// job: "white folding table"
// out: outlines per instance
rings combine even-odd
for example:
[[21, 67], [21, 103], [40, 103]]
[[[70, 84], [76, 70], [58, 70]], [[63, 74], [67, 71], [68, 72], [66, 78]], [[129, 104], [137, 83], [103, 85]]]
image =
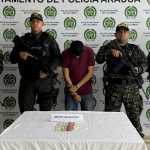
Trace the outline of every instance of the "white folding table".
[[[6, 129], [0, 134], [0, 150], [147, 150], [146, 146], [143, 140], [139, 135], [136, 130], [131, 123], [125, 113], [121, 112], [100, 112], [92, 111], [94, 112], [88, 111], [47, 111], [41, 112], [43, 111], [28, 111], [30, 112], [25, 112], [15, 121]], [[51, 122], [51, 114], [83, 114], [83, 121], [79, 121], [75, 123], [75, 130], [71, 131], [56, 132], [55, 127], [58, 122]]]

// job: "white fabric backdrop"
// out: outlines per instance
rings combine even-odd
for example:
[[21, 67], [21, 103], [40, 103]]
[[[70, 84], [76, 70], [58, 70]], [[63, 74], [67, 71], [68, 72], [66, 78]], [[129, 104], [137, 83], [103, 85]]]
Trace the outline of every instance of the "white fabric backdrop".
[[[146, 55], [150, 49], [150, 17], [149, 19], [150, 11], [150, 0], [141, 1], [143, 0], [64, 0], [60, 1], [56, 0], [46, 0], [48, 1], [40, 0], [0, 0], [0, 48], [4, 55], [4, 70], [0, 77], [0, 132], [12, 123], [20, 114], [18, 106], [18, 91], [20, 75], [19, 74], [17, 65], [12, 65], [9, 61], [9, 55], [13, 45], [12, 41], [13, 37], [17, 34], [20, 36], [27, 32], [30, 32], [29, 24], [28, 23], [30, 14], [31, 15], [35, 10], [43, 15], [45, 25], [42, 31], [46, 31], [54, 36], [59, 44], [61, 51], [69, 45], [72, 40], [81, 40], [84, 44], [93, 48], [95, 53], [96, 54], [100, 46], [109, 41], [110, 40], [114, 39], [115, 26], [121, 22], [125, 22], [129, 25], [131, 34], [129, 42], [139, 45]], [[103, 65], [96, 64], [93, 79], [93, 90], [94, 96], [96, 100], [96, 105], [95, 110], [99, 111], [103, 111], [104, 105], [103, 85], [102, 81], [103, 71]], [[150, 103], [141, 92], [143, 96], [144, 105], [144, 109], [141, 118], [142, 125], [145, 133], [150, 132]], [[60, 91], [57, 102], [58, 104], [54, 110], [64, 110], [64, 95], [63, 91], [64, 85], [63, 74], [62, 76], [61, 68], [58, 68], [58, 79], [60, 80], [61, 84], [56, 83], [56, 87], [60, 87]], [[150, 91], [149, 83], [147, 79], [147, 72], [143, 75], [145, 83], [143, 84], [145, 90], [149, 95]], [[38, 110], [38, 105], [34, 108]], [[124, 111], [124, 108], [121, 109]]]

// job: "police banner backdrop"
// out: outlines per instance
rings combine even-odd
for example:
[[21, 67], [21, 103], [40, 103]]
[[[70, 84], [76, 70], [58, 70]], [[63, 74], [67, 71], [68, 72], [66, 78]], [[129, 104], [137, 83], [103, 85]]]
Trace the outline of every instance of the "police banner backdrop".
[[[44, 26], [43, 30], [54, 36], [58, 43], [61, 51], [68, 47], [73, 40], [81, 40], [84, 44], [93, 48], [95, 55], [100, 47], [113, 39], [116, 25], [122, 22], [124, 22], [129, 25], [130, 31], [130, 37], [129, 42], [139, 45], [146, 55], [147, 55], [150, 50], [150, 0], [0, 0], [0, 53], [3, 53], [4, 59], [4, 70], [0, 76], [0, 131], [1, 131], [8, 127], [20, 114], [18, 104], [18, 90], [20, 77], [17, 64], [11, 64], [9, 60], [10, 51], [12, 50], [13, 44], [12, 40], [16, 34], [17, 35], [21, 36], [25, 33], [30, 31], [29, 17], [34, 11], [41, 13], [43, 16], [44, 22]], [[96, 64], [93, 77], [93, 91], [95, 99], [95, 111], [103, 111], [104, 105], [103, 82], [102, 83], [103, 71], [105, 68], [105, 64], [101, 65]], [[54, 110], [64, 110], [64, 81], [61, 69], [59, 67], [56, 71], [58, 74], [58, 78], [59, 82], [56, 82], [55, 86], [59, 88], [59, 94], [57, 100], [57, 104]], [[145, 135], [150, 129], [150, 101], [147, 100], [141, 90], [141, 95], [143, 96], [144, 106], [144, 110], [141, 117], [142, 124]], [[143, 76], [145, 82], [143, 86], [148, 95], [150, 95], [150, 89], [149, 82], [147, 79], [147, 72]], [[35, 105], [35, 110], [38, 110], [38, 105]], [[125, 111], [123, 107], [121, 111]]]

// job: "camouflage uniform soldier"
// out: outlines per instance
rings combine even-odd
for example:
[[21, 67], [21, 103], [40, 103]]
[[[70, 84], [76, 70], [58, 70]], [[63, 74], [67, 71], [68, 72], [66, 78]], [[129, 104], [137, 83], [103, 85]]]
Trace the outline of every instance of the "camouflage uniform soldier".
[[[142, 137], [144, 137], [144, 134], [142, 132], [142, 128], [140, 122], [140, 116], [143, 109], [143, 105], [142, 98], [139, 92], [139, 85], [137, 81], [136, 77], [131, 75], [131, 68], [133, 68], [137, 75], [141, 77], [141, 74], [146, 71], [147, 67], [147, 61], [146, 57], [139, 47], [136, 45], [128, 43], [129, 35], [129, 29], [127, 25], [123, 23], [117, 25], [115, 35], [116, 39], [101, 47], [100, 48], [97, 54], [96, 58], [96, 62], [100, 64], [106, 62], [107, 66], [106, 72], [104, 72], [104, 81], [107, 81], [105, 85], [105, 93], [106, 91], [105, 100], [105, 111], [114, 111], [119, 112], [121, 108], [122, 103], [124, 104], [127, 115], [130, 120], [141, 136]], [[130, 63], [130, 65], [124, 61], [124, 56], [128, 56], [127, 57]]]

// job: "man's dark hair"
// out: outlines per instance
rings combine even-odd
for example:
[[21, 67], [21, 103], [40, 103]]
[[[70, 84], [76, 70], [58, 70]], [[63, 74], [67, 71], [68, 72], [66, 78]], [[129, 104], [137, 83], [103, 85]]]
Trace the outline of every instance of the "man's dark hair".
[[82, 42], [80, 41], [73, 41], [71, 44], [69, 49], [72, 55], [80, 56], [83, 52], [84, 48], [84, 46]]

